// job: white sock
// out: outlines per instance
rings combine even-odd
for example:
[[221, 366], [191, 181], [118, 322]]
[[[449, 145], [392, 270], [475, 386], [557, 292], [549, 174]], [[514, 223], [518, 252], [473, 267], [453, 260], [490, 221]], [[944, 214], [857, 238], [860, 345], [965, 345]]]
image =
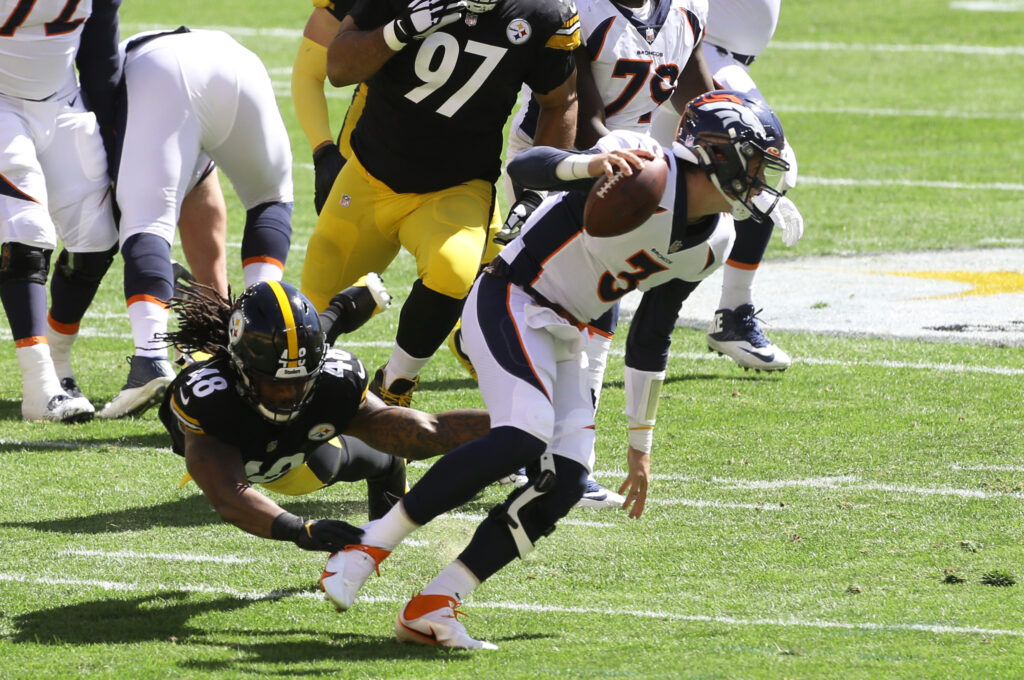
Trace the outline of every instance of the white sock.
[[387, 388], [398, 378], [414, 379], [428, 362], [430, 358], [417, 358], [410, 355], [395, 344], [392, 354], [385, 365], [384, 374], [384, 387]]
[[421, 590], [422, 595], [445, 595], [453, 597], [460, 602], [466, 599], [480, 584], [479, 579], [463, 564], [458, 559], [446, 566], [437, 577]]
[[165, 342], [156, 340], [156, 334], [167, 332], [168, 326], [169, 313], [166, 307], [158, 303], [145, 300], [140, 300], [128, 305], [128, 313], [135, 349], [135, 355], [142, 356], [167, 359], [168, 354]]
[[727, 264], [723, 270], [723, 284], [718, 308], [732, 310], [744, 304], [752, 304], [752, 297], [753, 283], [758, 269], [742, 269]]
[[283, 277], [283, 271], [278, 265], [268, 262], [257, 261], [244, 265], [243, 270], [244, 283], [246, 287], [260, 281], [280, 281]]
[[16, 355], [22, 377], [23, 388], [22, 393], [24, 399], [41, 400], [47, 401], [55, 395], [64, 394], [51, 359], [49, 345], [44, 342], [16, 348]]
[[363, 544], [391, 551], [407, 536], [420, 526], [413, 522], [405, 512], [403, 503], [399, 501], [382, 517], [361, 526], [364, 530]]
[[46, 335], [49, 345], [49, 349], [52, 361], [57, 374], [60, 379], [75, 377], [71, 365], [71, 349], [79, 333], [68, 334], [62, 333], [53, 328], [50, 324], [47, 324]]

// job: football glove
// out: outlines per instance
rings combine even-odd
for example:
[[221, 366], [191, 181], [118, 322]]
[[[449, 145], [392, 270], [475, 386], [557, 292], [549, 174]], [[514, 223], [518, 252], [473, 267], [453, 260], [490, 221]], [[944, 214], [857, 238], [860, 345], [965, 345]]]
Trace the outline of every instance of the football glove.
[[362, 541], [363, 530], [344, 521], [327, 519], [317, 520], [309, 520], [284, 511], [274, 519], [271, 529], [272, 537], [278, 540], [290, 540], [304, 550], [334, 552], [342, 549], [347, 545], [358, 544]]
[[465, 0], [412, 0], [405, 11], [394, 20], [384, 26], [384, 40], [393, 51], [399, 51], [412, 40], [425, 38], [438, 29], [459, 20], [467, 9]]
[[506, 245], [518, 236], [522, 227], [532, 213], [543, 201], [544, 195], [536, 191], [527, 189], [522, 192], [520, 199], [512, 206], [502, 227], [493, 238], [493, 242], [500, 245]]
[[775, 226], [780, 229], [783, 242], [787, 247], [794, 247], [804, 233], [804, 221], [801, 214], [791, 199], [783, 196], [778, 201], [769, 216]]
[[347, 161], [341, 154], [336, 144], [328, 143], [314, 151], [313, 158], [315, 173], [315, 190], [314, 199], [315, 211], [319, 215], [325, 203], [337, 176]]

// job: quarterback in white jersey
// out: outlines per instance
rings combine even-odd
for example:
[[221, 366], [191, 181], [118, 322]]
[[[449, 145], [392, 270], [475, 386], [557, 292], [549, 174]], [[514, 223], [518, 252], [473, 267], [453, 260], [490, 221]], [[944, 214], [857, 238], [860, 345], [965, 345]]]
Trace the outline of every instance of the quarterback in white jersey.
[[[77, 336], [79, 324], [116, 252], [117, 234], [113, 218], [105, 152], [97, 113], [86, 109], [86, 97], [104, 112], [99, 121], [109, 131], [111, 99], [120, 71], [116, 68], [117, 16], [118, 0], [34, 0], [0, 0], [0, 245], [0, 295], [12, 331], [23, 382], [22, 415], [25, 419], [78, 422], [90, 419], [95, 411], [75, 382], [70, 360], [71, 346]], [[52, 281], [52, 305], [47, 313], [46, 282], [58, 238], [63, 244]], [[83, 81], [80, 91], [74, 68], [76, 61]]]
[[[719, 213], [751, 208], [751, 199], [760, 192], [774, 195], [784, 163], [776, 158], [757, 116], [731, 92], [714, 92], [687, 105], [687, 133], [681, 144], [665, 150], [640, 133], [622, 132], [602, 139], [596, 148], [580, 154], [539, 145], [522, 153], [508, 167], [521, 184], [542, 189], [576, 188], [550, 197], [531, 217], [520, 236], [497, 256], [474, 284], [463, 313], [463, 335], [491, 421], [489, 433], [444, 455], [384, 517], [363, 526], [362, 544], [347, 547], [328, 560], [324, 578], [334, 578], [332, 601], [345, 609], [354, 603], [359, 589], [381, 561], [418, 527], [474, 497], [482, 488], [525, 464], [533, 483], [514, 491], [479, 524], [468, 547], [417, 595], [454, 607], [479, 585], [517, 557], [525, 557], [582, 496], [593, 455], [594, 411], [584, 350], [586, 330], [580, 324], [615, 304], [604, 282], [616, 279], [615, 292], [682, 277], [693, 284], [716, 267], [732, 239], [732, 221]], [[601, 240], [584, 234], [583, 213], [587, 191], [598, 175], [632, 171], [657, 154], [665, 154], [671, 168], [659, 212], [628, 234]], [[472, 639], [447, 608], [445, 617], [432, 618], [433, 644], [472, 648], [495, 648], [490, 643]], [[630, 484], [641, 473], [630, 459], [629, 504], [633, 518], [641, 516], [647, 488]], [[399, 617], [396, 632], [404, 625], [408, 607]]]
[[243, 274], [247, 285], [262, 280], [281, 280], [290, 242], [293, 195], [290, 143], [267, 72], [259, 57], [222, 31], [180, 29], [140, 34], [122, 44], [124, 57], [123, 146], [115, 165], [116, 196], [120, 211], [120, 240], [125, 269], [124, 286], [135, 349], [126, 385], [97, 415], [105, 419], [139, 414], [157, 403], [174, 376], [165, 343], [157, 338], [168, 329], [167, 301], [173, 296], [174, 277], [170, 253], [184, 199], [215, 162], [229, 178], [247, 213], [242, 243]]

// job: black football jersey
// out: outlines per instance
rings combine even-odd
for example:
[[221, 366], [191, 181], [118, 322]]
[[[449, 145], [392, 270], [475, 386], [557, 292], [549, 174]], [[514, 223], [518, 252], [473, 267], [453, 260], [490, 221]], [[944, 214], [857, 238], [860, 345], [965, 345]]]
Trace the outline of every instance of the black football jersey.
[[348, 14], [355, 3], [355, 0], [334, 0], [323, 3], [314, 1], [313, 6], [322, 7], [335, 17], [339, 21], [343, 20], [346, 15]]
[[178, 375], [167, 391], [159, 412], [161, 420], [172, 437], [174, 452], [184, 456], [184, 431], [211, 436], [240, 450], [249, 482], [259, 483], [272, 481], [303, 462], [307, 454], [320, 445], [345, 431], [364, 400], [368, 381], [366, 369], [360, 360], [346, 351], [337, 348], [329, 350], [323, 370], [310, 400], [295, 419], [287, 423], [271, 423], [246, 401], [238, 389], [239, 378], [225, 357], [218, 357], [190, 365]]
[[[369, 86], [365, 108], [352, 135], [352, 148], [369, 172], [397, 193], [425, 193], [451, 187], [477, 178], [494, 183], [500, 175], [504, 127], [523, 83], [544, 94], [565, 82], [574, 69], [572, 51], [580, 45], [579, 19], [572, 0], [502, 0], [492, 12], [470, 14], [420, 40], [414, 40], [392, 57], [367, 82]], [[360, 30], [372, 30], [389, 22], [407, 7], [407, 0], [358, 0], [350, 14]]]

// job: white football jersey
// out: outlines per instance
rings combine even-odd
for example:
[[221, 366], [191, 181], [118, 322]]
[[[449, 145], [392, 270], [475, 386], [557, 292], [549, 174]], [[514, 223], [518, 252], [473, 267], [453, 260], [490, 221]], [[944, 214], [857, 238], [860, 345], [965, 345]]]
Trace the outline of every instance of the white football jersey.
[[678, 77], [703, 34], [708, 18], [708, 0], [655, 0], [651, 14], [645, 21], [631, 11], [608, 0], [581, 0], [577, 4], [586, 50], [591, 56], [591, 70], [605, 108], [606, 125], [611, 130], [647, 131], [654, 111], [670, 97], [677, 85]]
[[713, 0], [707, 26], [707, 42], [724, 48], [732, 53], [755, 57], [761, 54], [769, 43], [776, 29], [780, 12], [781, 0]]
[[0, 0], [0, 21], [5, 21], [0, 28], [0, 94], [31, 100], [42, 100], [64, 89], [75, 86], [73, 63], [79, 46], [83, 25], [92, 12], [92, 0], [69, 2], [65, 0]]
[[[727, 213], [713, 215], [696, 225], [687, 225], [687, 199], [680, 164], [684, 162], [648, 135], [625, 131], [616, 131], [602, 138], [595, 147], [603, 151], [618, 149], [644, 149], [664, 155], [669, 166], [665, 192], [654, 214], [633, 231], [614, 237], [592, 237], [582, 227], [583, 195], [562, 193], [551, 196], [532, 214], [520, 237], [506, 247], [498, 256], [512, 264], [513, 281], [527, 281], [538, 292], [583, 322], [597, 319], [623, 296], [635, 289], [643, 291], [675, 278], [693, 282], [703, 280], [723, 264], [733, 244], [735, 233], [732, 217]], [[567, 224], [566, 215], [572, 215], [578, 224]]]
[[[646, 19], [640, 19], [629, 10], [606, 0], [580, 0], [577, 5], [586, 50], [591, 56], [593, 77], [605, 107], [606, 125], [610, 130], [624, 129], [647, 132], [654, 111], [670, 97], [696, 43], [702, 38], [708, 18], [708, 0], [654, 0], [651, 15]], [[539, 109], [529, 88], [524, 86], [520, 95], [521, 105], [514, 118], [510, 137], [511, 157], [532, 144]]]

